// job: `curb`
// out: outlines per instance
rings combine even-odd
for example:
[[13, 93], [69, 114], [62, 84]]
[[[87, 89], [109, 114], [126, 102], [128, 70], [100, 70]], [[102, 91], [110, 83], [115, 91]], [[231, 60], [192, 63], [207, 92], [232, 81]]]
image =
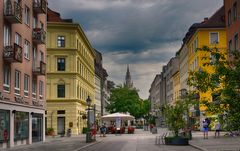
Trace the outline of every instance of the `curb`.
[[202, 151], [208, 151], [208, 150], [199, 146], [195, 145], [191, 143], [188, 144], [193, 147]]
[[73, 150], [74, 151], [79, 151], [85, 148], [98, 144], [102, 142], [102, 140], [98, 141], [97, 141], [93, 143], [88, 144], [77, 149]]

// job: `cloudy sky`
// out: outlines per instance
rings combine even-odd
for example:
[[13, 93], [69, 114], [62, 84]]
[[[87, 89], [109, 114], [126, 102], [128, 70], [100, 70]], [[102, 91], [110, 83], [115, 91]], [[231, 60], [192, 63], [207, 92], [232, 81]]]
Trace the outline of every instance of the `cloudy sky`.
[[168, 62], [170, 58], [174, 56], [176, 51], [179, 50], [183, 38], [188, 29], [193, 23], [202, 21], [204, 17], [209, 17], [218, 9], [223, 5], [223, 0], [48, 0], [50, 8], [61, 13], [62, 18], [72, 18], [76, 22], [80, 23], [84, 30], [93, 47], [100, 51], [103, 55], [104, 68], [105, 67], [109, 75], [109, 79], [114, 81], [117, 85], [123, 83], [125, 77], [127, 64], [130, 64], [130, 70], [134, 84], [134, 86], [140, 90], [139, 95], [144, 99], [148, 98], [150, 86], [156, 74], [160, 73], [162, 69], [162, 66]]

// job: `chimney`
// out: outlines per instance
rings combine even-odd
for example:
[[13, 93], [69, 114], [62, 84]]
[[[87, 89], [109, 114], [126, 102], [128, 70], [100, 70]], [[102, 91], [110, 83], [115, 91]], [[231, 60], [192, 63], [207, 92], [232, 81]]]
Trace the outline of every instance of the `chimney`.
[[208, 17], [205, 17], [204, 20], [204, 22], [207, 22], [208, 21]]

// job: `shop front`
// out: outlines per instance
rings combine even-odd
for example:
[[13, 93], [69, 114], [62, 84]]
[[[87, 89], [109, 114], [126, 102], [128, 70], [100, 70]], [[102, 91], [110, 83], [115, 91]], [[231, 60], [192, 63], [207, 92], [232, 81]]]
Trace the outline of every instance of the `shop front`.
[[31, 112], [32, 118], [32, 142], [37, 142], [42, 141], [43, 135], [43, 116], [42, 114], [32, 113]]
[[10, 115], [8, 110], [0, 110], [0, 148], [7, 148], [9, 145], [9, 139], [10, 137], [9, 138], [10, 134], [9, 136], [10, 128]]
[[14, 116], [14, 145], [18, 145], [27, 144], [29, 140], [29, 114], [30, 113], [26, 112], [13, 111], [15, 115]]

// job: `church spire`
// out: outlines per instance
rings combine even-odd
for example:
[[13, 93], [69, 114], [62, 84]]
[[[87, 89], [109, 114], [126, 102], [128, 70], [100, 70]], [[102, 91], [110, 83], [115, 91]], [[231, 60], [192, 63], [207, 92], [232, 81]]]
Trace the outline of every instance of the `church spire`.
[[130, 88], [134, 87], [133, 86], [133, 83], [131, 79], [131, 73], [130, 75], [129, 65], [127, 65], [127, 70], [125, 80], [125, 87]]

